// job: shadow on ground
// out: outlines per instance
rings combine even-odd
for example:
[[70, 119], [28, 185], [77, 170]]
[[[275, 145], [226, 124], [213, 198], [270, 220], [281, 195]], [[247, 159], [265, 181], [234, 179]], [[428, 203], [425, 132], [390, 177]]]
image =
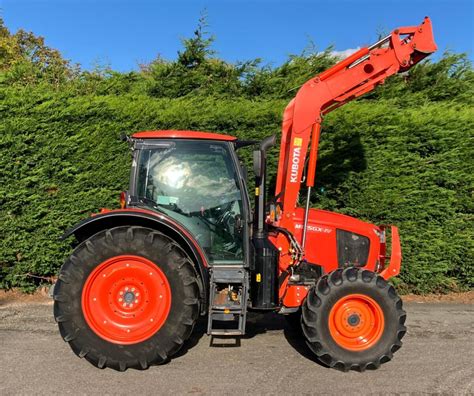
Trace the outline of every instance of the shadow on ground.
[[191, 336], [183, 346], [183, 348], [172, 358], [175, 359], [185, 355], [190, 349], [197, 345], [202, 337], [209, 337], [209, 347], [231, 348], [240, 347], [241, 343], [241, 339], [250, 339], [268, 332], [277, 331], [282, 331], [287, 342], [303, 357], [324, 367], [328, 367], [324, 363], [320, 362], [306, 344], [304, 336], [300, 328], [294, 323], [290, 324], [283, 315], [279, 315], [273, 312], [267, 313], [261, 313], [249, 312], [247, 316], [246, 335], [239, 337], [212, 337], [206, 335], [207, 327], [207, 317], [201, 317], [196, 324]]

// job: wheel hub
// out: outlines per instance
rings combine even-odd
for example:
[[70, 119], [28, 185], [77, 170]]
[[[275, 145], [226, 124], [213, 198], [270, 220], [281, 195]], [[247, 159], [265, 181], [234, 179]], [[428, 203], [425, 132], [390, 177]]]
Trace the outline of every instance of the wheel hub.
[[[118, 294], [123, 295], [123, 300], [125, 303], [126, 304], [138, 303], [138, 299], [134, 298], [136, 297], [134, 293], [132, 292], [135, 290], [132, 286], [133, 291], [126, 291], [124, 292], [122, 291]], [[122, 300], [119, 296], [119, 302], [123, 301]], [[124, 288], [127, 289], [129, 288]]]
[[329, 330], [334, 341], [343, 348], [354, 351], [367, 350], [376, 344], [382, 335], [384, 328], [384, 317], [383, 312], [379, 304], [374, 300], [366, 295], [358, 294], [352, 294], [344, 297], [336, 302], [330, 312], [329, 319]]
[[349, 316], [347, 320], [350, 326], [356, 326], [360, 323], [360, 319], [359, 315], [355, 314], [353, 314]]
[[103, 262], [97, 266], [87, 279], [82, 294], [82, 305], [84, 317], [91, 329], [100, 337], [113, 343], [122, 344], [133, 344], [146, 340], [158, 331], [165, 322], [171, 306], [171, 290], [166, 276], [156, 264], [149, 260], [139, 256], [117, 256]]

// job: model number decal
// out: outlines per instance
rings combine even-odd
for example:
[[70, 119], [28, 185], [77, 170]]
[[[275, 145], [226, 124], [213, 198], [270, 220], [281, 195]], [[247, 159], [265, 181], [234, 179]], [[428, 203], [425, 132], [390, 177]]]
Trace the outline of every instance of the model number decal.
[[[332, 229], [330, 228], [322, 227], [318, 226], [314, 226], [308, 225], [307, 228], [308, 231], [313, 232], [324, 233], [328, 234], [332, 232]], [[304, 225], [300, 224], [295, 224], [295, 228], [298, 229], [302, 229]]]

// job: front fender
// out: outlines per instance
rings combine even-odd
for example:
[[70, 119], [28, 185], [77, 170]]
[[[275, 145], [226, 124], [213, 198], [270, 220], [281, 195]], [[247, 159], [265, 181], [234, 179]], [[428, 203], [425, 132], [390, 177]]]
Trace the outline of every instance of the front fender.
[[208, 261], [203, 250], [191, 233], [182, 225], [164, 214], [155, 212], [151, 210], [138, 208], [125, 208], [127, 209], [105, 210], [88, 218], [83, 220], [64, 233], [61, 237], [63, 240], [73, 235], [80, 242], [103, 230], [121, 226], [140, 226], [155, 229], [174, 239], [185, 251], [195, 266], [196, 270], [200, 277], [199, 284], [202, 299], [201, 308], [201, 313], [206, 311], [209, 279], [208, 268]]
[[379, 274], [386, 280], [392, 277], [397, 276], [400, 272], [401, 263], [402, 257], [400, 242], [399, 232], [397, 226], [391, 226], [392, 246], [391, 252], [391, 256], [389, 259], [389, 265]]

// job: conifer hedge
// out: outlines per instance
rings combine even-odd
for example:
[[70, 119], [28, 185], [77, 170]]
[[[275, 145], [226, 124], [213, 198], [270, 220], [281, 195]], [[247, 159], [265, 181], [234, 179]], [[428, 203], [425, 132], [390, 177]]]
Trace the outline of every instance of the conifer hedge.
[[[176, 61], [158, 60], [136, 72], [119, 73], [108, 70], [81, 71], [59, 61], [59, 55], [31, 37], [28, 45], [0, 25], [0, 125], [0, 287], [32, 288], [54, 276], [70, 251], [69, 243], [58, 240], [62, 232], [101, 207], [118, 207], [119, 192], [127, 188], [131, 156], [128, 146], [118, 138], [123, 133], [155, 129], [195, 129], [231, 134], [243, 139], [260, 139], [271, 134], [279, 134], [282, 111], [298, 85], [308, 77], [335, 63], [329, 51], [291, 57], [283, 66], [273, 68], [262, 66], [256, 61], [239, 64], [229, 64], [212, 56], [202, 31], [184, 43], [185, 47]], [[473, 229], [473, 74], [471, 65], [465, 55], [446, 54], [439, 62], [422, 64], [404, 76], [399, 76], [370, 96], [339, 109], [325, 118], [317, 174], [317, 184], [312, 199], [314, 206], [345, 213], [378, 224], [397, 224], [400, 229], [403, 252], [402, 274], [396, 282], [401, 290], [421, 293], [468, 289], [474, 284]], [[29, 57], [32, 45], [57, 61], [37, 63]], [[271, 151], [270, 183], [274, 182], [278, 149]], [[241, 154], [248, 161], [249, 152]]]

